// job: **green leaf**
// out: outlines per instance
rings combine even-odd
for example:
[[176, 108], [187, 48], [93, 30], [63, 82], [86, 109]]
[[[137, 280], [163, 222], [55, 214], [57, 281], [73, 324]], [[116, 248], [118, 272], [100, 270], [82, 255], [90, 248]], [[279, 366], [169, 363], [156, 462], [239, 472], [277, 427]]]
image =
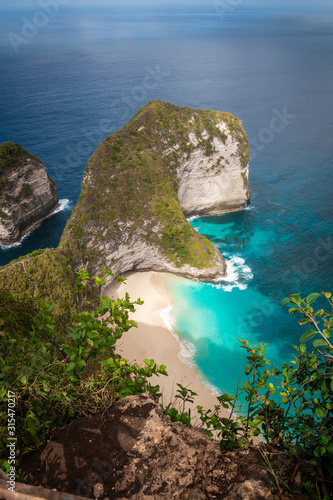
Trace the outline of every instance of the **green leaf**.
[[315, 457], [319, 458], [321, 455], [321, 447], [319, 446], [317, 446], [314, 451], [314, 453]]
[[74, 370], [76, 365], [75, 362], [70, 362], [67, 367], [67, 371], [71, 371]]
[[317, 417], [320, 419], [324, 418], [325, 414], [326, 413], [324, 409], [320, 407], [317, 407], [315, 411]]
[[305, 353], [306, 349], [306, 344], [301, 344], [299, 348], [299, 350], [301, 353]]
[[327, 446], [327, 450], [328, 452], [333, 454], [333, 441], [331, 441]]
[[290, 302], [290, 298], [288, 297], [284, 299], [283, 299], [281, 303], [281, 306], [283, 306], [287, 303]]
[[248, 381], [244, 384], [243, 389], [246, 393], [247, 392], [250, 386], [250, 381]]
[[258, 426], [262, 421], [263, 423], [264, 417], [264, 416], [258, 416], [253, 420], [253, 424], [256, 426]]
[[309, 295], [306, 299], [306, 302], [307, 300], [308, 304], [310, 304], [316, 300], [320, 295], [319, 293], [313, 293]]
[[245, 369], [244, 371], [246, 375], [249, 375], [252, 371], [253, 367], [252, 369], [252, 366], [248, 365]]
[[313, 343], [313, 345], [315, 348], [323, 346], [327, 347], [328, 345], [328, 343], [323, 339], [316, 339]]
[[295, 302], [298, 305], [300, 305], [302, 301], [302, 300], [299, 294], [294, 294], [290, 295], [290, 297], [294, 303]]
[[317, 331], [312, 329], [313, 330], [309, 330], [305, 332], [304, 332], [300, 338], [300, 342], [302, 343], [306, 342], [312, 338], [317, 334]]
[[166, 370], [166, 366], [165, 365], [161, 365], [157, 367], [157, 372], [166, 376], [168, 376], [168, 374]]
[[111, 308], [111, 299], [108, 297], [102, 296], [101, 298], [101, 302], [102, 306], [108, 309]]

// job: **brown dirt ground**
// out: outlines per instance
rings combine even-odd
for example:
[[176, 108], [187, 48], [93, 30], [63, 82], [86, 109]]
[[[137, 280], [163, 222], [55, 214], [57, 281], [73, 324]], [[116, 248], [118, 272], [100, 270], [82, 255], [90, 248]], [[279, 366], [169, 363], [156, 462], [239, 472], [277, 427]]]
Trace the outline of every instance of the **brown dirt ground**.
[[[153, 400], [147, 400], [145, 404], [132, 407], [125, 411], [121, 407], [113, 406], [103, 413], [82, 418], [61, 429], [55, 431], [50, 442], [41, 449], [23, 456], [19, 464], [20, 474], [31, 484], [89, 498], [97, 498], [103, 500], [134, 498], [166, 498], [162, 491], [151, 496], [142, 496], [142, 482], [138, 473], [127, 491], [121, 491], [115, 486], [128, 474], [130, 461], [136, 463], [136, 470], [140, 470], [141, 466], [149, 471], [149, 465], [156, 456], [149, 455], [148, 462], [144, 457], [136, 455], [133, 449], [146, 424], [147, 418], [156, 405]], [[265, 467], [259, 449], [255, 447], [245, 452], [231, 451], [218, 453], [218, 460], [211, 466], [207, 466], [207, 482], [201, 482], [199, 488], [203, 493], [199, 498], [233, 498], [237, 499], [268, 498], [301, 498], [303, 497], [280, 495], [276, 488], [274, 496], [269, 494], [274, 479]], [[247, 481], [267, 492], [261, 496], [229, 495], [231, 488]], [[277, 468], [283, 468], [282, 458], [277, 453], [269, 455]], [[202, 446], [203, 439], [209, 439], [199, 431], [195, 431], [199, 433], [198, 446]], [[162, 416], [162, 425], [168, 419], [167, 425], [185, 426], [181, 424], [171, 424], [168, 417]], [[175, 494], [174, 498], [188, 498], [187, 494]], [[169, 461], [173, 460], [171, 451]], [[143, 481], [147, 482], [147, 474]], [[179, 428], [175, 434], [179, 434]]]

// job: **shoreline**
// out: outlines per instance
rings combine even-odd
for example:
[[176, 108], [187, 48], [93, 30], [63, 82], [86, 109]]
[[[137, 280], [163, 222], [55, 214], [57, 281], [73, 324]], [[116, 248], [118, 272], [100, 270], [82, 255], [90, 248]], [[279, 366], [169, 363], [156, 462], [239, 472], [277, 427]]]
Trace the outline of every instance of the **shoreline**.
[[[178, 388], [177, 383], [181, 384], [198, 394], [194, 399], [194, 403], [187, 403], [185, 410], [191, 409], [192, 423], [200, 422], [196, 409], [197, 404], [206, 409], [214, 409], [215, 405], [219, 404], [215, 394], [201, 379], [193, 364], [184, 360], [184, 353], [188, 352], [190, 360], [190, 353], [186, 346], [172, 329], [172, 325], [167, 325], [163, 318], [163, 314], [168, 313], [172, 306], [172, 300], [163, 282], [163, 278], [167, 274], [168, 280], [173, 278], [173, 274], [150, 271], [148, 272], [133, 272], [125, 274], [126, 284], [114, 282], [105, 288], [104, 294], [114, 299], [121, 298], [127, 292], [133, 301], [139, 298], [145, 302], [142, 306], [136, 306], [136, 312], [129, 315], [138, 323], [138, 328], [133, 328], [123, 334], [122, 338], [117, 343], [116, 353], [127, 359], [131, 363], [136, 363], [143, 367], [143, 358], [153, 359], [158, 365], [165, 364], [168, 376], [154, 376], [148, 380], [154, 385], [160, 385], [161, 403], [165, 406], [169, 404], [180, 411], [182, 403], [179, 399], [174, 399]], [[228, 418], [230, 414], [229, 410], [222, 408], [221, 415]]]

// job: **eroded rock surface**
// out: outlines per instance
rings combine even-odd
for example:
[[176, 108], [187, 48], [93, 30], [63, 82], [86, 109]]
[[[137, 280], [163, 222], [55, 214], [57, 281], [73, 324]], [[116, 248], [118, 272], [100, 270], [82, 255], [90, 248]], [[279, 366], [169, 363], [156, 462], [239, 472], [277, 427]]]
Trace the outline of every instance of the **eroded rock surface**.
[[28, 231], [52, 213], [59, 201], [56, 192], [56, 184], [49, 177], [45, 166], [36, 156], [32, 155], [19, 145], [8, 142], [0, 145], [0, 242], [4, 244], [11, 244], [17, 242]]
[[195, 134], [189, 134], [189, 140], [196, 147], [188, 157], [183, 159], [177, 170], [177, 176], [179, 185], [178, 196], [183, 211], [186, 216], [199, 215], [206, 215], [238, 210], [244, 208], [249, 200], [250, 190], [248, 179], [249, 170], [248, 165], [244, 165], [242, 156], [239, 152], [239, 139], [231, 133], [222, 115], [216, 123], [216, 127], [226, 136], [224, 142], [219, 136], [213, 137], [212, 150], [208, 157], [202, 149], [197, 149], [198, 140]]
[[200, 429], [172, 422], [162, 411], [159, 405], [148, 396], [130, 396], [113, 404], [109, 410], [100, 415], [79, 419], [63, 429], [57, 430], [53, 438], [42, 450], [23, 457], [20, 464], [21, 472], [26, 478], [30, 472], [34, 477], [35, 484], [89, 498], [105, 499], [139, 500], [168, 499], [197, 500], [212, 498], [235, 500], [242, 499], [270, 499], [287, 498], [273, 495], [270, 490], [271, 477], [261, 462], [259, 450], [255, 448], [242, 452], [230, 451], [222, 454], [217, 444]]

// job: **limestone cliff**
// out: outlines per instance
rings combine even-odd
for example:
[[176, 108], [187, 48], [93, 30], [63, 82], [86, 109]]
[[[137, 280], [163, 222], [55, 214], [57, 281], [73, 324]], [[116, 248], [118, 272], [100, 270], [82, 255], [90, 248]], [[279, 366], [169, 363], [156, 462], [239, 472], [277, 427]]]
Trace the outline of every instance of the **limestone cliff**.
[[207, 214], [244, 208], [250, 196], [248, 177], [249, 150], [246, 135], [239, 120], [228, 113], [190, 109], [159, 101], [153, 101], [137, 113], [127, 125], [104, 141], [88, 162], [83, 178], [81, 195], [63, 235], [61, 245], [68, 245], [78, 267], [83, 266], [94, 273], [99, 271], [103, 263], [117, 274], [132, 270], [148, 270], [165, 271], [201, 279], [211, 280], [225, 275], [226, 264], [219, 251], [205, 238], [197, 233], [186, 220], [185, 216]]
[[59, 201], [56, 192], [56, 184], [48, 177], [45, 165], [35, 156], [31, 154], [19, 145], [11, 142], [0, 144], [0, 242], [4, 244], [11, 244], [18, 241], [25, 233], [51, 213], [56, 207]]

